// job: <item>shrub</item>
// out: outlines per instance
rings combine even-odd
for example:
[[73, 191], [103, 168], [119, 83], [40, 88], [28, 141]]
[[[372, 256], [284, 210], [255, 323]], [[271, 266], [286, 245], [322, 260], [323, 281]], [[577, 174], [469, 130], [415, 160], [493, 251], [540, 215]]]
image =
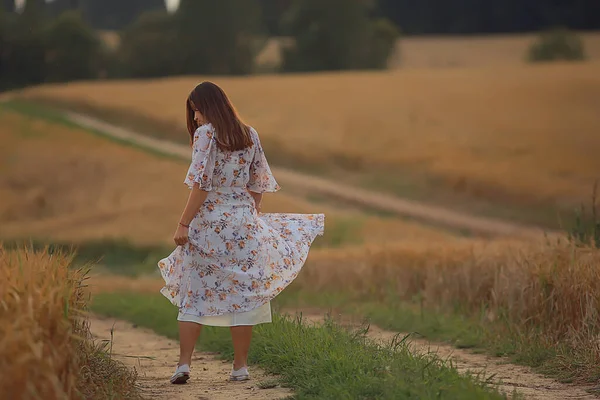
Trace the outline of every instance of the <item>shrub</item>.
[[529, 61], [534, 62], [538, 62], [559, 60], [576, 61], [585, 59], [584, 45], [580, 37], [574, 33], [562, 28], [556, 28], [542, 33], [537, 40], [530, 48], [528, 54]]

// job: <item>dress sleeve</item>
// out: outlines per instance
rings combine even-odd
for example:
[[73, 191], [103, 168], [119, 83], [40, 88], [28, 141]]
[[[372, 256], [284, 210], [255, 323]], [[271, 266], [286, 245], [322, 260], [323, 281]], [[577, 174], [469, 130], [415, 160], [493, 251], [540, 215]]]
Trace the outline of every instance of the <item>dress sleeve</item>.
[[276, 181], [271, 171], [266, 158], [257, 132], [253, 129], [251, 129], [254, 146], [254, 152], [253, 159], [250, 165], [249, 181], [247, 186], [249, 190], [255, 193], [274, 192], [278, 191], [280, 187]]
[[216, 151], [216, 147], [214, 143], [214, 131], [210, 126], [204, 125], [198, 128], [195, 133], [192, 149], [192, 160], [184, 182], [191, 190], [197, 182], [201, 190], [208, 191], [212, 190], [212, 180], [215, 167]]

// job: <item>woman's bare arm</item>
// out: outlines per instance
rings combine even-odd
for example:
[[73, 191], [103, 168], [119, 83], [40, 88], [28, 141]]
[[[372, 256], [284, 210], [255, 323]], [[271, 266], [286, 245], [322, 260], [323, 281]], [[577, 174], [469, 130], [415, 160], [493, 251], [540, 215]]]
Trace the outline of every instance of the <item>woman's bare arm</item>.
[[180, 219], [180, 223], [184, 225], [189, 225], [193, 219], [208, 196], [208, 192], [200, 189], [198, 185], [199, 184], [195, 184], [192, 189], [189, 195], [187, 203]]
[[249, 191], [255, 202], [257, 212], [260, 212], [261, 208], [261, 204], [263, 195], [262, 193], [257, 193], [250, 191]]
[[208, 192], [200, 189], [197, 183], [195, 184], [190, 192], [186, 206], [181, 216], [180, 221], [173, 238], [175, 243], [178, 245], [184, 245], [189, 239], [189, 226], [191, 222], [208, 196]]

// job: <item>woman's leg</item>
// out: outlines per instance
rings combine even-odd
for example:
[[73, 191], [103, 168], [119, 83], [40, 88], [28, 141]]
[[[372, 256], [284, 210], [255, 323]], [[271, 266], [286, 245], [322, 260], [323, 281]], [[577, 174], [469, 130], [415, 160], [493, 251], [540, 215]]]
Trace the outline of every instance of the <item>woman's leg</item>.
[[180, 352], [179, 365], [185, 365], [183, 364], [191, 365], [191, 361], [193, 352], [198, 338], [202, 329], [202, 325], [194, 322], [189, 322], [179, 321], [179, 330]]
[[233, 369], [238, 370], [243, 367], [246, 367], [251, 340], [252, 334], [252, 326], [232, 326], [230, 329], [233, 343], [234, 351], [234, 360]]

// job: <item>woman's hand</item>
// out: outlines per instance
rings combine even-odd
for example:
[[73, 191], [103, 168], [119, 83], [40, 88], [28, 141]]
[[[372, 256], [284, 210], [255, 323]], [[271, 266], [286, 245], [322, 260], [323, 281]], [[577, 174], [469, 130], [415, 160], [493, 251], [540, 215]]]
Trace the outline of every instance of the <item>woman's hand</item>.
[[174, 235], [173, 239], [176, 245], [180, 246], [181, 245], [185, 245], [189, 240], [189, 228], [179, 225]]

